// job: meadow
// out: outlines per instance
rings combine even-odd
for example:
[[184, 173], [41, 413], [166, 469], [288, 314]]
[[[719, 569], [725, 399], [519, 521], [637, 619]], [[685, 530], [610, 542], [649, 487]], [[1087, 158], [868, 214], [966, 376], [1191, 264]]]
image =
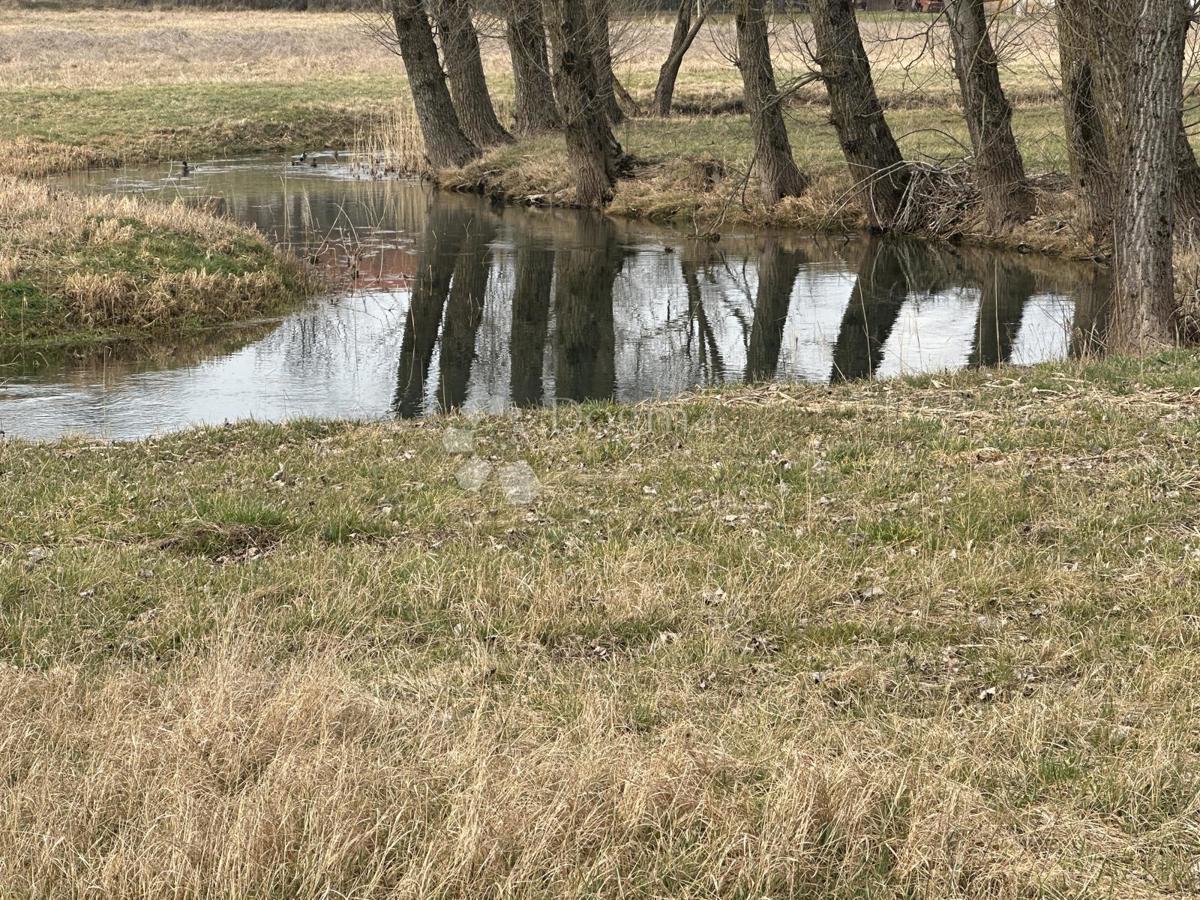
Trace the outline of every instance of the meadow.
[[[0, 139], [9, 143], [0, 160], [0, 172], [32, 174], [95, 162], [176, 159], [353, 145], [404, 104], [408, 92], [399, 57], [370, 36], [371, 18], [347, 13], [307, 13], [93, 10], [73, 11], [9, 9], [0, 25], [0, 39], [9, 50], [0, 64]], [[892, 126], [915, 155], [937, 157], [962, 149], [965, 133], [951, 108], [957, 98], [944, 30], [930, 16], [868, 16], [864, 25], [881, 96], [893, 108], [914, 110]], [[1012, 19], [998, 39], [1005, 58], [1006, 87], [1015, 103], [1025, 111], [1019, 130], [1035, 172], [1063, 169], [1061, 130], [1055, 105], [1053, 23]], [[712, 153], [734, 165], [745, 162], [746, 126], [743, 115], [683, 115], [669, 122], [629, 121], [620, 134], [636, 153], [661, 160], [663, 142], [671, 142], [685, 154]], [[681, 70], [675, 106], [686, 114], [736, 109], [742, 88], [732, 61], [732, 21], [719, 17], [703, 32]], [[614, 38], [618, 74], [637, 100], [648, 99], [670, 36], [670, 21], [653, 18], [616, 26]], [[822, 87], [812, 84], [795, 91], [793, 124], [800, 164], [821, 174], [841, 167], [833, 130], [821, 121]], [[511, 103], [512, 79], [499, 22], [479, 20], [489, 84], [499, 106]], [[781, 23], [776, 32], [776, 63], [781, 83], [807, 70], [805, 22]]]
[[[584, 898], [1151, 898], [1200, 895], [1197, 591], [1200, 587], [1200, 358], [1181, 351], [1144, 360], [1110, 359], [835, 386], [751, 385], [625, 408], [608, 404], [396, 423], [237, 423], [120, 445], [81, 437], [40, 445], [0, 438], [0, 896], [27, 898]], [[1, 8], [0, 61], [0, 325], [29, 342], [80, 329], [172, 327], [272, 309], [302, 275], [253, 234], [194, 207], [69, 196], [32, 178], [83, 166], [405, 142], [400, 63], [352, 15]], [[787, 203], [769, 220], [737, 191], [750, 149], [721, 20], [685, 64], [677, 100], [692, 114], [623, 124], [619, 137], [641, 162], [613, 210], [714, 230], [730, 220], [855, 227], [844, 202], [844, 165], [818, 95], [800, 92], [788, 113], [799, 162], [819, 177], [815, 199]], [[929, 21], [888, 14], [868, 24], [890, 120], [910, 156], [946, 163], [966, 154], [943, 45], [916, 32]], [[1012, 21], [1005, 73], [1029, 170], [1044, 176], [1038, 224], [1014, 239], [1069, 252], [1075, 244], [1045, 23]], [[495, 151], [463, 172], [434, 174], [446, 184], [569, 203], [558, 139], [549, 136]], [[662, 23], [619, 37], [619, 74], [638, 99], [650, 91], [667, 30]], [[486, 59], [501, 107], [512, 90], [494, 28]], [[779, 28], [781, 73], [803, 70], [796, 33]], [[696, 191], [713, 170], [723, 189]]]
[[[501, 417], [381, 424], [231, 425], [122, 446], [80, 439], [49, 445], [0, 445], [0, 893], [30, 897], [1167, 897], [1199, 891], [1194, 673], [1200, 658], [1194, 603], [1199, 577], [1196, 356], [1182, 353], [1139, 362], [1116, 360], [851, 386], [746, 388], [639, 407], [594, 405]], [[523, 463], [534, 473], [513, 492], [502, 467]]]
[[[357, 148], [393, 167], [422, 171], [420, 143], [400, 59], [370, 33], [380, 23], [361, 14], [96, 10], [17, 10], [0, 23], [0, 39], [13, 49], [0, 64], [0, 172], [30, 176], [90, 165], [204, 158], [327, 148]], [[820, 83], [791, 89], [788, 120], [797, 161], [816, 181], [811, 195], [767, 210], [757, 200], [746, 171], [752, 152], [748, 121], [740, 111], [741, 78], [731, 61], [734, 39], [731, 19], [719, 16], [708, 25], [684, 63], [675, 97], [677, 114], [667, 121], [631, 116], [617, 134], [636, 161], [634, 176], [619, 185], [612, 214], [686, 223], [703, 234], [733, 223], [832, 230], [860, 227], [862, 217], [849, 196], [852, 184], [827, 115]], [[1039, 177], [1039, 211], [1034, 221], [1010, 234], [992, 235], [969, 214], [954, 228], [978, 240], [1078, 256], [1095, 253], [1076, 220], [1074, 199], [1061, 175], [1068, 168], [1057, 91], [1057, 64], [1053, 22], [1004, 16], [996, 34], [1006, 88], [1016, 108], [1015, 126], [1029, 172]], [[916, 162], [965, 174], [970, 143], [960, 114], [945, 25], [929, 15], [868, 14], [862, 25], [880, 95], [889, 109], [889, 121], [906, 155]], [[573, 203], [560, 137], [547, 135], [495, 150], [461, 170], [423, 173], [454, 190], [482, 190], [514, 202]], [[637, 102], [647, 104], [669, 41], [671, 21], [650, 16], [614, 27], [616, 71]], [[774, 31], [775, 63], [781, 85], [790, 85], [810, 69], [808, 20], [779, 18]], [[488, 82], [502, 116], [512, 105], [512, 79], [500, 22], [479, 21]]]

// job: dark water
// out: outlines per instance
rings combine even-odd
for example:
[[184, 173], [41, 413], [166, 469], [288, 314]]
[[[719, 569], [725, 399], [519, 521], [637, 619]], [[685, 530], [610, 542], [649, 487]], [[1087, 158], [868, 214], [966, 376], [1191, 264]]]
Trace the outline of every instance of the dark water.
[[333, 297], [316, 300], [282, 319], [138, 347], [54, 358], [25, 354], [0, 360], [0, 429], [9, 435], [43, 440], [72, 432], [121, 439], [246, 418], [275, 421], [298, 417], [412, 417], [449, 409], [499, 411], [512, 406], [595, 399], [631, 402], [718, 384], [771, 378], [818, 382], [1055, 359], [1077, 350], [1091, 320], [1095, 273], [1086, 267], [1037, 257], [935, 246], [915, 241], [809, 238], [788, 234], [728, 234], [716, 243], [694, 240], [681, 231], [617, 222], [580, 212], [495, 208], [482, 198], [434, 193], [419, 183], [358, 180], [350, 167], [326, 156], [315, 169], [259, 160], [221, 162], [197, 167], [186, 179], [158, 170], [91, 173], [66, 180], [71, 188], [214, 201], [226, 213], [329, 267], [344, 284]]

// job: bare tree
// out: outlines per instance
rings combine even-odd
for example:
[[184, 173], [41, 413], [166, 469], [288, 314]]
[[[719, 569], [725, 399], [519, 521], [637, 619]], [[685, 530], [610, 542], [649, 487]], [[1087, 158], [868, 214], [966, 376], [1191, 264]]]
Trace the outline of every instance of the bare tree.
[[624, 114], [617, 99], [617, 81], [613, 66], [613, 57], [610, 27], [610, 0], [590, 0], [594, 49], [600, 95], [610, 124], [619, 124], [624, 118]]
[[865, 52], [851, 0], [810, 0], [816, 45], [816, 61], [829, 94], [832, 121], [870, 225], [877, 229], [887, 229], [893, 225], [902, 209], [910, 174], [885, 118], [873, 84], [869, 61]]
[[975, 159], [974, 171], [989, 224], [994, 229], [1026, 221], [1034, 212], [1034, 197], [1026, 179], [1023, 161], [1011, 127], [1012, 110], [1002, 88], [997, 61], [982, 0], [952, 0], [947, 8], [957, 77]]
[[1176, 221], [1189, 238], [1194, 237], [1200, 228], [1200, 166], [1189, 138], [1183, 115], [1182, 104], [1177, 113], [1177, 123], [1175, 127], [1175, 148], [1177, 164], [1176, 205]]
[[390, 12], [394, 30], [394, 38], [406, 70], [416, 113], [423, 136], [427, 159], [435, 167], [461, 166], [480, 155], [480, 150], [464, 133], [449, 92], [430, 23], [421, 0], [390, 0]]
[[508, 0], [506, 7], [506, 39], [510, 52], [514, 76], [515, 98], [515, 129], [518, 134], [527, 135], [562, 127], [552, 84], [541, 0]]
[[1177, 145], [1178, 111], [1182, 103], [1182, 60], [1186, 29], [1185, 9], [1182, 0], [1145, 0], [1116, 20], [1129, 42], [1120, 120], [1125, 141], [1120, 166], [1113, 235], [1115, 278], [1109, 348], [1127, 352], [1143, 352], [1175, 343], [1173, 251], [1175, 212], [1174, 203], [1178, 169]]
[[1101, 246], [1110, 238], [1114, 176], [1103, 119], [1100, 110], [1100, 90], [1099, 75], [1091, 60], [1092, 30], [1098, 26], [1090, 6], [1091, 0], [1058, 0], [1057, 21], [1064, 115], [1068, 154], [1072, 178], [1079, 190], [1081, 203], [1085, 212], [1085, 226], [1095, 244]]
[[680, 0], [668, 56], [661, 67], [655, 89], [653, 107], [654, 114], [663, 117], [670, 117], [674, 91], [679, 72], [684, 59], [694, 42], [712, 9], [714, 0]]
[[623, 157], [623, 152], [612, 131], [597, 70], [596, 19], [589, 12], [585, 0], [547, 0], [552, 48], [555, 54], [554, 79], [562, 117], [569, 162], [574, 174], [578, 203], [587, 206], [605, 205], [611, 199]]
[[512, 142], [513, 138], [499, 122], [490, 96], [482, 63], [479, 41], [468, 0], [435, 0], [435, 11], [452, 99], [464, 131], [477, 146], [483, 147]]
[[811, 181], [796, 165], [782, 110], [782, 96], [778, 88], [771, 59], [770, 39], [765, 12], [765, 0], [737, 0], [735, 17], [738, 51], [737, 64], [742, 76], [745, 98], [755, 142], [754, 160], [758, 171], [763, 200], [769, 207], [785, 197], [802, 195], [807, 189]]

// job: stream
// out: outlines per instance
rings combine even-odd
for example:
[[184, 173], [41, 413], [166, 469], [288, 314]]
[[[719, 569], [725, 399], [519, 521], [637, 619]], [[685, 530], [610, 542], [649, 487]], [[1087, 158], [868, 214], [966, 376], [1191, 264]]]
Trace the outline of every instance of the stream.
[[715, 385], [773, 379], [819, 383], [1058, 359], [1084, 350], [1101, 289], [1088, 265], [1044, 257], [899, 239], [825, 237], [732, 231], [718, 241], [696, 240], [684, 230], [620, 221], [581, 211], [496, 207], [485, 198], [437, 192], [417, 181], [367, 179], [343, 158], [320, 155], [316, 167], [260, 158], [197, 164], [186, 177], [167, 166], [79, 173], [58, 180], [69, 189], [206, 202], [329, 270], [336, 289], [280, 318], [148, 342], [56, 355], [11, 353], [0, 357], [0, 433], [39, 441], [74, 434], [120, 440], [239, 420], [281, 421], [298, 418], [375, 419], [432, 415], [442, 411], [499, 412], [511, 407], [607, 399], [625, 404]]

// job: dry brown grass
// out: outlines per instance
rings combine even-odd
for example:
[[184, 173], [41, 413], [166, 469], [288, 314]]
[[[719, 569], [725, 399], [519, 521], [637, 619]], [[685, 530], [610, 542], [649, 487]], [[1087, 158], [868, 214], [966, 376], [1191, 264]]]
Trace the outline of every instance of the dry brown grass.
[[181, 10], [6, 10], [0, 24], [0, 41], [7, 50], [0, 62], [0, 84], [7, 90], [26, 88], [119, 88], [145, 84], [191, 84], [292, 81], [302, 83], [331, 78], [394, 78], [402, 69], [398, 58], [365, 37], [354, 15], [339, 13], [230, 12]]
[[238, 225], [182, 203], [163, 204], [135, 199], [68, 193], [31, 181], [0, 176], [0, 335], [6, 343], [120, 329], [151, 329], [166, 325], [197, 324], [234, 320], [275, 308], [301, 290], [302, 280], [298, 267], [270, 249], [261, 237]]
[[[0, 84], [6, 88], [115, 88], [149, 84], [394, 79], [404, 76], [398, 57], [368, 37], [361, 16], [345, 13], [226, 12], [198, 10], [92, 10], [72, 11], [7, 9], [0, 25], [0, 39], [8, 51], [0, 63]], [[934, 90], [941, 101], [950, 88], [947, 34], [930, 16], [864, 16], [864, 39], [871, 50], [884, 95]], [[1008, 81], [1018, 93], [1029, 88], [1045, 91], [1055, 55], [1052, 25], [1040, 20], [1011, 20], [1002, 30]], [[614, 36], [618, 73], [636, 89], [655, 76], [670, 44], [672, 21], [659, 16], [615, 25]], [[684, 91], [737, 84], [739, 76], [728, 59], [735, 44], [731, 18], [718, 16], [704, 32], [685, 61], [680, 80]], [[777, 64], [783, 77], [807, 63], [803, 49], [808, 24], [800, 19], [796, 27], [781, 18], [775, 30]], [[511, 73], [501, 25], [487, 17], [480, 19], [485, 66], [491, 78], [507, 86]]]
[[[8, 9], [0, 22], [0, 42], [7, 50], [0, 58], [0, 171], [27, 175], [110, 160], [178, 158], [349, 144], [356, 134], [387, 115], [407, 90], [399, 58], [367, 36], [362, 20], [353, 14], [126, 10], [73, 11]], [[924, 37], [932, 17], [870, 17], [864, 25], [882, 95], [891, 105], [935, 108], [954, 103], [955, 92], [946, 54], [944, 28]], [[739, 76], [727, 57], [733, 44], [731, 21], [718, 17], [696, 44], [681, 73], [677, 97], [682, 108], [699, 111], [735, 102], [740, 95]], [[1046, 25], [1025, 23], [1006, 46], [1006, 85], [1021, 102], [1044, 102], [1053, 90]], [[670, 35], [670, 21], [661, 18], [617, 26], [618, 72], [636, 96], [647, 100]], [[512, 97], [511, 71], [498, 24], [481, 19], [485, 63], [494, 95], [502, 102]], [[808, 67], [801, 49], [805, 31], [781, 22], [776, 34], [778, 68], [783, 81]], [[813, 85], [797, 94], [797, 103], [822, 102], [820, 89]]]
[[79, 440], [51, 446], [0, 445], [0, 661], [0, 894], [41, 897], [917, 897], [921, 898], [1168, 897], [1200, 890], [1195, 672], [1200, 656], [1193, 597], [1200, 580], [1195, 357], [1182, 354], [1139, 363], [1120, 361], [835, 388], [762, 387], [632, 409], [597, 407], [473, 421], [478, 454], [497, 462], [528, 459], [544, 487], [532, 507], [510, 507], [495, 489], [462, 491], [443, 443], [444, 424], [232, 426], [121, 447]]

